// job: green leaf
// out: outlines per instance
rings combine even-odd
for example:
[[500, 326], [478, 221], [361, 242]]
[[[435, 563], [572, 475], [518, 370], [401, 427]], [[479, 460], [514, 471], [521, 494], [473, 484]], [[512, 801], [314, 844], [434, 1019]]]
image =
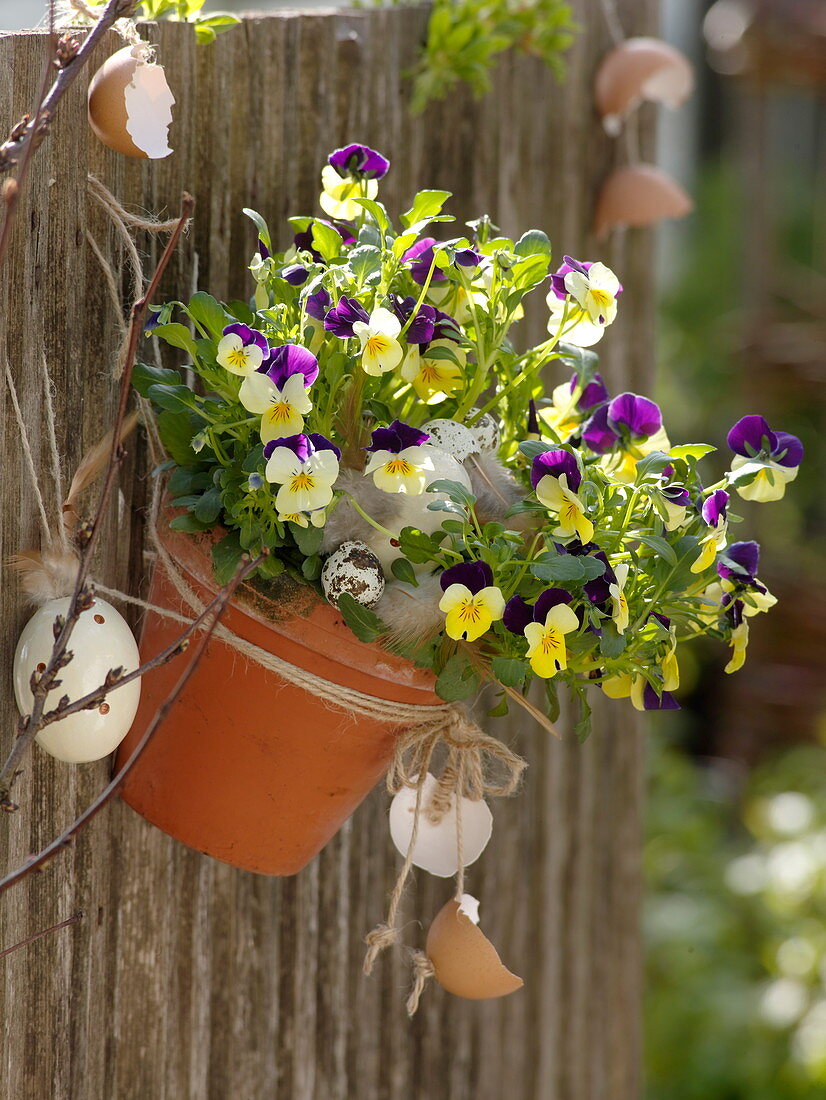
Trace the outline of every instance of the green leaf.
[[531, 460], [541, 454], [555, 448], [551, 444], [539, 441], [530, 440], [519, 443], [519, 451], [526, 457]]
[[305, 557], [311, 557], [319, 552], [323, 539], [323, 529], [312, 526], [304, 527], [293, 525], [293, 536], [300, 552]]
[[441, 212], [443, 205], [452, 195], [450, 191], [434, 190], [423, 190], [418, 193], [410, 210], [401, 216], [401, 223], [407, 230], [415, 223], [430, 221]]
[[308, 580], [315, 580], [320, 576], [322, 568], [322, 561], [320, 556], [316, 554], [309, 557], [304, 558], [302, 562], [301, 569], [303, 576]]
[[227, 320], [223, 307], [209, 294], [199, 291], [191, 297], [187, 306], [187, 310], [193, 320], [199, 323], [216, 341], [221, 339]]
[[433, 537], [413, 527], [404, 527], [400, 533], [399, 538], [401, 553], [415, 564], [422, 564], [431, 561], [439, 549], [440, 542], [433, 539]]
[[531, 573], [538, 579], [544, 581], [575, 583], [583, 583], [602, 575], [605, 570], [605, 564], [598, 559], [588, 556], [577, 556], [565, 554], [555, 556], [547, 553], [540, 561], [531, 564]]
[[540, 255], [546, 258], [550, 262], [552, 251], [551, 243], [547, 235], [539, 230], [530, 230], [523, 234], [516, 243], [514, 249], [516, 255], [522, 257]]
[[579, 743], [583, 743], [589, 736], [591, 732], [591, 717], [592, 711], [584, 691], [578, 694], [580, 713], [578, 720], [574, 727], [574, 733]]
[[209, 527], [199, 522], [192, 513], [189, 512], [175, 517], [171, 520], [169, 525], [171, 530], [188, 533], [198, 533], [209, 529]]
[[521, 687], [525, 679], [527, 668], [524, 661], [517, 658], [494, 657], [491, 664], [491, 670], [495, 678], [505, 686], [516, 688]]
[[462, 505], [467, 508], [472, 508], [476, 502], [476, 498], [463, 484], [447, 479], [437, 479], [429, 484], [426, 491], [429, 493], [442, 493], [449, 497], [453, 502]]
[[636, 469], [636, 482], [639, 483], [650, 478], [658, 479], [662, 473], [663, 469], [672, 462], [672, 457], [664, 452], [658, 451], [654, 451], [645, 456], [637, 462]]
[[663, 538], [659, 536], [635, 532], [630, 537], [643, 543], [673, 566], [676, 566], [678, 559], [673, 547]]
[[382, 234], [386, 232], [390, 225], [389, 217], [385, 208], [382, 204], [374, 200], [361, 197], [354, 197], [353, 201], [368, 211]]
[[157, 384], [168, 385], [181, 385], [181, 377], [179, 371], [154, 366], [146, 363], [139, 362], [134, 365], [131, 382], [134, 387], [142, 397], [147, 398], [150, 386]]
[[214, 524], [217, 520], [222, 510], [221, 490], [213, 486], [205, 492], [200, 498], [194, 509], [194, 514], [199, 521], [205, 524]]
[[600, 652], [607, 659], [613, 659], [621, 655], [626, 647], [626, 637], [618, 632], [613, 622], [603, 620], [602, 627], [602, 632], [600, 642]]
[[497, 703], [487, 712], [487, 717], [501, 717], [506, 716], [509, 712], [509, 707], [507, 695], [502, 693], [501, 697]]
[[312, 242], [315, 249], [328, 263], [340, 254], [342, 245], [342, 239], [339, 232], [317, 219], [312, 224]]
[[160, 338], [170, 345], [184, 350], [194, 359], [198, 356], [194, 338], [187, 327], [179, 323], [169, 323], [158, 326], [152, 330], [152, 335]]
[[258, 232], [258, 236], [270, 252], [272, 252], [270, 232], [266, 223], [262, 216], [255, 211], [249, 208], [243, 208], [243, 213], [252, 220], [256, 227]]
[[479, 689], [479, 677], [463, 654], [457, 653], [449, 658], [437, 679], [435, 686], [436, 695], [448, 702], [460, 701], [472, 695]]
[[367, 642], [374, 642], [383, 631], [384, 627], [378, 616], [370, 609], [359, 603], [348, 593], [343, 593], [339, 598], [338, 607], [347, 625], [360, 641]]
[[194, 395], [188, 387], [182, 384], [172, 385], [153, 384], [148, 387], [147, 395], [154, 405], [173, 412], [189, 412], [195, 403]]
[[349, 267], [359, 287], [363, 286], [374, 275], [381, 271], [381, 253], [379, 249], [371, 245], [363, 245], [352, 251], [349, 257]]
[[407, 558], [401, 557], [395, 559], [391, 564], [391, 571], [396, 579], [418, 588], [418, 579], [410, 561]]
[[691, 458], [698, 460], [713, 452], [717, 449], [709, 444], [685, 444], [676, 446], [671, 448], [671, 455], [676, 458]]
[[157, 422], [160, 438], [166, 450], [179, 466], [189, 466], [198, 460], [191, 446], [191, 441], [195, 433], [190, 414], [186, 412], [172, 412], [165, 410], [157, 417]]
[[222, 586], [227, 584], [232, 578], [236, 572], [240, 563], [243, 552], [240, 542], [239, 532], [232, 531], [214, 545], [211, 552], [213, 571], [217, 582]]

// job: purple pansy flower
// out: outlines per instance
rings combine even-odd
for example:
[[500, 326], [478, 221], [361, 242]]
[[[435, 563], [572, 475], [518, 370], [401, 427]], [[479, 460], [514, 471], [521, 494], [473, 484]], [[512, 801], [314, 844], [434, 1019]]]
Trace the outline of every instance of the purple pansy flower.
[[373, 430], [371, 436], [371, 444], [365, 449], [369, 452], [386, 451], [397, 454], [410, 447], [421, 446], [431, 438], [429, 434], [419, 429], [408, 425], [396, 419], [387, 427], [380, 427]]
[[281, 273], [281, 277], [292, 286], [299, 286], [306, 282], [309, 274], [307, 268], [299, 264], [293, 264], [283, 269]]
[[434, 339], [448, 339], [457, 342], [461, 342], [461, 333], [457, 321], [450, 315], [438, 309], [435, 309]]
[[348, 227], [343, 227], [329, 220], [320, 218], [312, 220], [305, 230], [300, 231], [294, 235], [294, 245], [298, 250], [310, 253], [316, 262], [321, 262], [323, 258], [314, 247], [312, 229], [315, 220], [331, 229], [339, 234], [345, 244], [354, 243], [356, 239]]
[[776, 464], [796, 469], [801, 464], [804, 453], [802, 444], [799, 438], [789, 433], [772, 431], [763, 416], [752, 414], [742, 418], [733, 426], [728, 435], [728, 444], [732, 451], [749, 459], [765, 451]]
[[264, 241], [259, 238], [257, 244], [257, 250], [263, 261], [264, 260], [269, 259], [271, 254], [269, 249], [264, 242]]
[[570, 491], [575, 492], [579, 489], [582, 479], [575, 457], [570, 452], [561, 449], [546, 451], [536, 456], [533, 461], [530, 474], [532, 486], [535, 489], [543, 477], [547, 475], [559, 478], [564, 474], [567, 478], [567, 486]]
[[606, 569], [602, 575], [585, 583], [583, 588], [590, 602], [594, 605], [600, 605], [607, 604], [611, 596], [610, 585], [617, 583], [617, 579], [605, 553], [598, 549], [592, 556], [604, 563]]
[[593, 414], [584, 426], [582, 433], [582, 440], [590, 450], [597, 454], [603, 454], [611, 450], [617, 444], [618, 436], [608, 424], [608, 405], [602, 405]]
[[[587, 411], [608, 401], [609, 395], [600, 373], [596, 373], [593, 378], [584, 388], [577, 402], [578, 410]], [[579, 380], [576, 373], [571, 377], [570, 390], [572, 394], [575, 390]]]
[[357, 143], [353, 143], [336, 150], [329, 155], [328, 162], [338, 173], [343, 178], [349, 176], [379, 180], [385, 176], [390, 166], [388, 159], [367, 145]]
[[324, 328], [341, 338], [348, 338], [354, 335], [353, 325], [357, 322], [369, 323], [369, 315], [363, 306], [355, 299], [342, 296], [336, 305], [330, 309], [324, 320]]
[[662, 428], [662, 417], [659, 407], [651, 400], [642, 396], [627, 392], [616, 396], [607, 407], [609, 425], [615, 429], [626, 429], [633, 441], [648, 439]]
[[755, 580], [759, 563], [760, 548], [758, 543], [754, 541], [745, 541], [734, 543], [728, 547], [721, 559], [717, 564], [717, 571], [719, 576], [724, 579], [745, 584], [752, 584]]
[[303, 375], [305, 388], [309, 388], [319, 375], [319, 366], [316, 357], [305, 347], [295, 344], [285, 344], [271, 349], [269, 360], [264, 363], [258, 373], [265, 373], [280, 391], [288, 378], [299, 373]]
[[[585, 276], [593, 265], [594, 261], [581, 262], [569, 256], [563, 256], [563, 263], [550, 278], [552, 290], [556, 297], [563, 301], [569, 294], [565, 286], [565, 276], [573, 270]], [[621, 284], [616, 293], [617, 297], [622, 291]]]
[[268, 460], [276, 448], [283, 447], [293, 451], [300, 462], [306, 462], [311, 455], [319, 451], [330, 450], [340, 459], [342, 451], [329, 440], [319, 433], [310, 433], [309, 435], [301, 434], [274, 439], [264, 445], [263, 459]]
[[456, 264], [463, 267], [474, 267], [479, 265], [482, 259], [481, 254], [471, 248], [466, 248], [455, 251], [454, 258]]
[[443, 571], [440, 578], [440, 587], [444, 592], [453, 584], [460, 584], [465, 586], [473, 595], [493, 585], [493, 573], [491, 567], [485, 563], [480, 561], [458, 563]]
[[660, 491], [663, 497], [671, 504], [678, 507], [688, 507], [691, 502], [690, 494], [687, 488], [675, 483], [663, 486]]
[[650, 683], [646, 683], [643, 692], [643, 706], [644, 710], [677, 710], [681, 709], [680, 705], [671, 693], [664, 690], [659, 696]]
[[264, 356], [268, 355], [269, 349], [267, 338], [259, 331], [252, 328], [241, 322], [237, 322], [226, 326], [223, 330], [222, 335], [226, 336], [231, 334], [239, 337], [244, 347], [254, 345], [260, 348]]
[[554, 587], [544, 590], [532, 605], [527, 603], [523, 598], [517, 595], [512, 597], [506, 604], [502, 622], [510, 632], [519, 636], [523, 635], [525, 627], [531, 622], [544, 623], [549, 611], [555, 606], [563, 603], [569, 604], [573, 597], [569, 592], [561, 588]]
[[702, 503], [701, 512], [703, 520], [711, 527], [717, 527], [727, 519], [727, 508], [730, 497], [726, 490], [717, 489]]
[[[410, 264], [410, 271], [413, 281], [420, 285], [424, 286], [433, 264], [434, 246], [440, 244], [435, 238], [425, 237], [418, 241], [402, 255], [402, 262]], [[435, 266], [430, 284], [447, 281], [447, 275], [439, 268]]]
[[[406, 339], [409, 344], [426, 344], [434, 339], [436, 316], [437, 312], [433, 306], [422, 304], [406, 333]], [[411, 296], [403, 298], [394, 295], [390, 301], [392, 311], [404, 327], [416, 307], [416, 299]]]
[[308, 315], [323, 323], [330, 309], [332, 300], [328, 291], [323, 287], [312, 294], [307, 296], [304, 302], [305, 311]]

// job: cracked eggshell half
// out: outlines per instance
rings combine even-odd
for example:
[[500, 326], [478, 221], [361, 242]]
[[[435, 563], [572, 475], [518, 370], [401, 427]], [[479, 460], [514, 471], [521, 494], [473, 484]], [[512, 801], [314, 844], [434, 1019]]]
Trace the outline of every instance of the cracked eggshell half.
[[429, 930], [426, 943], [426, 953], [433, 966], [436, 979], [447, 991], [461, 997], [474, 1000], [495, 998], [511, 994], [523, 986], [523, 980], [509, 971], [502, 963], [496, 950], [479, 928], [479, 902], [470, 895], [463, 894], [460, 900], [452, 899], [439, 911]]
[[[437, 778], [428, 772], [422, 788], [421, 809], [412, 859], [414, 865], [436, 876], [449, 878], [458, 871], [458, 845], [455, 795], [451, 797], [449, 809], [439, 821], [434, 823], [428, 817], [428, 805], [438, 786]], [[492, 814], [486, 802], [462, 797], [459, 802], [462, 826], [463, 865], [468, 866], [477, 860], [490, 840], [492, 829]], [[393, 798], [388, 815], [391, 837], [398, 851], [406, 858], [413, 831], [417, 793], [414, 788], [404, 787]]]
[[597, 199], [594, 222], [594, 233], [598, 240], [604, 239], [613, 227], [641, 227], [650, 225], [667, 218], [682, 218], [693, 210], [692, 200], [678, 183], [662, 170], [652, 165], [636, 164], [622, 167], [614, 171], [604, 182]]
[[[69, 647], [74, 657], [59, 674], [60, 684], [47, 695], [46, 710], [53, 709], [64, 694], [73, 702], [100, 686], [110, 670], [120, 666], [128, 673], [140, 665], [139, 651], [130, 628], [118, 611], [106, 601], [95, 597], [92, 607], [81, 614], [70, 638]], [[80, 712], [50, 724], [38, 734], [36, 740], [46, 752], [64, 762], [85, 763], [106, 757], [119, 745], [132, 725], [140, 699], [141, 684], [139, 679], [109, 692], [104, 703], [97, 708]], [[25, 626], [18, 642], [13, 665], [15, 698], [22, 715], [30, 712], [33, 700], [30, 684], [31, 674], [50, 659], [54, 642], [53, 625], [57, 616], [66, 616], [70, 602], [69, 597], [50, 601], [37, 610]]]
[[606, 132], [615, 137], [621, 131], [622, 122], [643, 101], [659, 102], [673, 109], [682, 104], [692, 92], [694, 85], [693, 69], [687, 58], [678, 50], [659, 39], [648, 37], [634, 37], [624, 41], [606, 55], [597, 72], [595, 84], [596, 103]]
[[171, 154], [167, 132], [172, 122], [172, 107], [175, 102], [162, 66], [149, 59], [146, 48], [139, 46], [127, 46], [114, 54], [100, 67], [91, 80], [88, 92], [88, 117], [93, 131], [105, 145], [127, 156], [146, 159], [161, 159]]

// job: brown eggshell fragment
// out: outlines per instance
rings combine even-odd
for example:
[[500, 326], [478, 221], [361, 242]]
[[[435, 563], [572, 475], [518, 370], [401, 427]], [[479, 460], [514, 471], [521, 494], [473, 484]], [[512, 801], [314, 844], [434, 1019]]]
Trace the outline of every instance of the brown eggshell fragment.
[[687, 99], [694, 87], [693, 67], [682, 53], [661, 40], [648, 37], [637, 37], [626, 40], [606, 55], [597, 72], [595, 84], [596, 105], [606, 131], [614, 137], [620, 132], [622, 122], [643, 100], [663, 103], [670, 107], [677, 107]]
[[494, 947], [464, 910], [476, 901], [464, 894], [462, 903], [452, 898], [437, 914], [429, 930], [426, 943], [426, 953], [434, 968], [436, 979], [445, 990], [460, 997], [474, 1000], [495, 998], [511, 994], [523, 986], [523, 980], [506, 969]]
[[604, 183], [597, 199], [594, 224], [594, 232], [598, 239], [605, 237], [611, 228], [619, 226], [641, 227], [650, 225], [666, 218], [682, 218], [693, 209], [693, 202], [680, 185], [660, 169], [650, 165], [637, 164], [623, 167], [613, 172]]
[[171, 107], [175, 101], [169, 89], [162, 66], [147, 60], [145, 48], [128, 46], [114, 53], [97, 71], [90, 82], [88, 93], [88, 115], [90, 124], [97, 137], [107, 146], [126, 156], [144, 159], [160, 159], [172, 153], [167, 141], [167, 130], [172, 120]]

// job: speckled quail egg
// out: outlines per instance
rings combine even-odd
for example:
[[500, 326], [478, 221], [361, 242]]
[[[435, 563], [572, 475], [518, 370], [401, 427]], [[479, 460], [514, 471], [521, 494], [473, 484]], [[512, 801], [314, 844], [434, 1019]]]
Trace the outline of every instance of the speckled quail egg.
[[377, 603], [383, 593], [385, 585], [384, 574], [380, 560], [363, 541], [350, 540], [345, 542], [327, 558], [321, 573], [321, 582], [326, 599], [336, 607], [342, 594], [347, 593], [364, 606], [371, 607]]
[[[477, 421], [469, 426], [481, 451], [497, 451], [500, 440], [500, 433], [498, 421], [489, 413], [484, 413]], [[479, 409], [472, 409], [468, 416], [468, 420], [472, 420], [479, 413]]]
[[[91, 608], [82, 612], [70, 638], [68, 648], [74, 657], [58, 675], [60, 682], [46, 697], [46, 710], [52, 710], [63, 695], [75, 702], [104, 683], [107, 673], [118, 666], [131, 673], [140, 663], [139, 651], [130, 628], [118, 611], [105, 600], [96, 596]], [[141, 685], [138, 679], [111, 691], [97, 708], [82, 711], [48, 725], [37, 736], [36, 740], [46, 752], [64, 762], [83, 763], [104, 758], [112, 752], [124, 738], [133, 722], [140, 697]], [[19, 709], [23, 714], [31, 712], [33, 700], [30, 684], [31, 673], [44, 670], [52, 652], [54, 641], [53, 625], [57, 616], [66, 616], [70, 602], [69, 597], [50, 601], [38, 609], [25, 626], [18, 642], [13, 665], [14, 690]]]
[[456, 421], [448, 419], [434, 419], [423, 425], [423, 431], [428, 432], [431, 437], [432, 444], [462, 462], [472, 454], [479, 453], [480, 448], [473, 430]]

